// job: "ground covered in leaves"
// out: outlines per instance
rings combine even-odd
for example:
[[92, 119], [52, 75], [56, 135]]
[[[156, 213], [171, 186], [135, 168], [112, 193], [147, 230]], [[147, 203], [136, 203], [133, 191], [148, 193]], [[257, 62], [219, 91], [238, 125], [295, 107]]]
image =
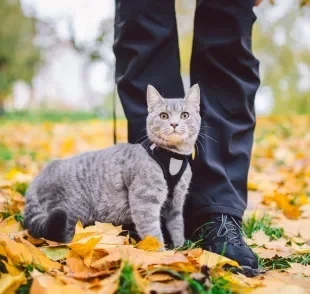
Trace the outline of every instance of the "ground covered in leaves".
[[[0, 120], [0, 289], [0, 293], [122, 293], [289, 293], [310, 293], [310, 117], [272, 117], [258, 119], [252, 162], [249, 178], [249, 203], [243, 225], [246, 241], [258, 255], [263, 273], [254, 279], [224, 271], [223, 266], [227, 264], [239, 266], [232, 261], [220, 256], [200, 249], [196, 244], [189, 242], [181, 250], [158, 251], [160, 244], [150, 237], [137, 244], [128, 237], [119, 235], [121, 228], [106, 224], [98, 223], [84, 229], [81, 224], [77, 224], [74, 238], [70, 244], [60, 244], [47, 240], [31, 238], [23, 228], [23, 218], [24, 194], [28, 184], [48, 160], [67, 156], [84, 151], [107, 147], [112, 144], [112, 123], [95, 120], [67, 122], [55, 122], [47, 121], [39, 123], [15, 120]], [[126, 141], [126, 123], [121, 121], [118, 125], [118, 141]]]

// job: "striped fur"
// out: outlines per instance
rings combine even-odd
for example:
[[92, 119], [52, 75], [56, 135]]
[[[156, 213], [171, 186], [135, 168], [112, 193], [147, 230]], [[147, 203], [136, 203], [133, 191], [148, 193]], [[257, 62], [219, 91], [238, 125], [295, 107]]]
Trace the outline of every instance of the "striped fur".
[[[108, 222], [118, 225], [134, 222], [141, 238], [151, 234], [163, 242], [163, 238], [160, 225], [161, 215], [163, 215], [174, 245], [179, 247], [184, 241], [184, 227], [182, 213], [184, 203], [191, 177], [191, 170], [189, 165], [175, 188], [173, 200], [167, 200], [168, 191], [167, 185], [160, 167], [147, 153], [140, 144], [119, 144], [103, 150], [88, 152], [69, 158], [50, 162], [32, 182], [26, 194], [25, 219], [25, 225], [31, 235], [57, 241], [68, 242], [73, 238], [75, 225], [78, 219], [85, 225], [91, 224], [95, 221]], [[188, 95], [183, 99], [163, 99], [153, 87], [149, 86], [147, 95], [149, 112], [147, 120], [147, 132], [150, 140], [163, 147], [182, 154], [190, 154], [193, 150], [200, 127], [199, 104], [199, 89], [197, 85], [192, 87]], [[159, 117], [162, 112], [168, 112], [169, 118], [164, 120]], [[183, 119], [179, 116], [185, 111], [189, 113], [188, 119]], [[170, 123], [179, 123], [174, 131]]]

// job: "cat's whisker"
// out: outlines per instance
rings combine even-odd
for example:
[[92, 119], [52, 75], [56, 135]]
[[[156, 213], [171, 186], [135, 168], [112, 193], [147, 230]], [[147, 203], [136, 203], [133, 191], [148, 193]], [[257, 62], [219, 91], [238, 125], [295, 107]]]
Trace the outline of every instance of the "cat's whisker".
[[140, 130], [138, 134], [137, 135], [137, 136], [142, 132], [146, 130], [147, 130], [146, 126], [144, 129]]
[[220, 143], [211, 137], [207, 135], [206, 136], [206, 137], [217, 143]]
[[145, 140], [141, 142], [141, 144], [147, 140], [148, 139], [148, 135], [145, 135], [140, 138], [138, 138], [134, 144], [135, 144], [139, 141], [144, 138], [147, 138]]
[[197, 152], [198, 157], [199, 155], [199, 149], [197, 144], [195, 143], [196, 148]]
[[205, 152], [204, 146], [203, 145], [199, 140], [198, 138], [197, 141], [201, 146], [204, 152]]
[[217, 143], [220, 143], [211, 137], [207, 135], [200, 132], [199, 131], [198, 136], [202, 136], [200, 137], [205, 138], [206, 137], [212, 140]]

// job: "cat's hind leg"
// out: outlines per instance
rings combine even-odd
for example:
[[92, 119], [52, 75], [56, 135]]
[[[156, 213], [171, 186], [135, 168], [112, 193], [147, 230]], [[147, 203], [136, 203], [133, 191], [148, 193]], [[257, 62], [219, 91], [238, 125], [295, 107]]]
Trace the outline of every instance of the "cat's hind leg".
[[62, 242], [66, 243], [72, 241], [75, 231], [75, 226], [77, 221], [77, 217], [69, 215], [64, 209], [60, 208], [54, 208], [50, 213], [45, 224], [43, 235], [44, 238], [58, 242]]

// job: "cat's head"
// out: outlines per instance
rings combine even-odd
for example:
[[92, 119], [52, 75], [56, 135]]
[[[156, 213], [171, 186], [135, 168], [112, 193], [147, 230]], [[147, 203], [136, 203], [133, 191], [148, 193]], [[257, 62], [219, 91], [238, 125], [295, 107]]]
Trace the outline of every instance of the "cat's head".
[[175, 98], [171, 99], [167, 98], [163, 98], [153, 86], [149, 85], [147, 89], [147, 102], [148, 106], [147, 129], [147, 133], [150, 140], [159, 146], [181, 154], [192, 154], [200, 129], [201, 119], [199, 112], [200, 106], [200, 90], [198, 84], [194, 84], [191, 88], [185, 98]]

